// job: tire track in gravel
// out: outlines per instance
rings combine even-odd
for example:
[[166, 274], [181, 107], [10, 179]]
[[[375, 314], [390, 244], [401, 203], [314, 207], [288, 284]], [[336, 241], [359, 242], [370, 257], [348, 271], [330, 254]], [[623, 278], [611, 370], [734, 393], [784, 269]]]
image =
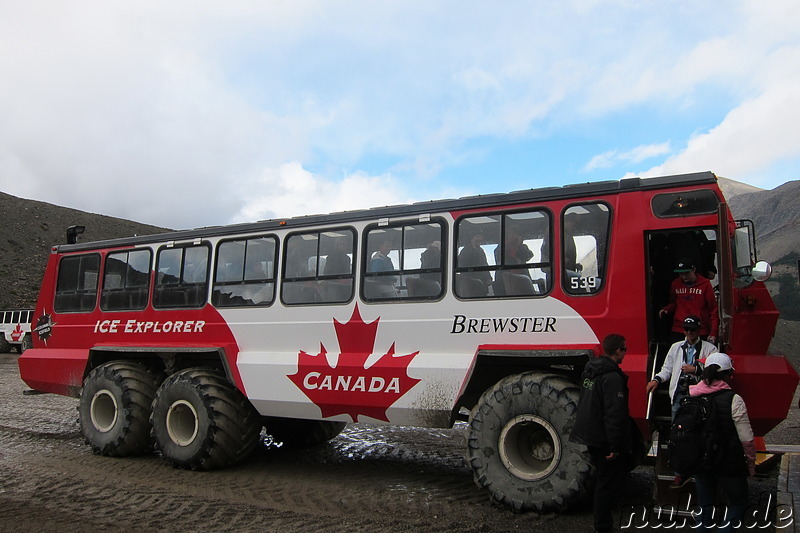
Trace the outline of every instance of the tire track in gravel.
[[22, 396], [24, 386], [15, 366], [0, 358], [0, 473], [0, 530], [76, 533], [90, 530], [117, 531], [280, 531], [376, 533], [415, 530], [430, 532], [458, 531], [468, 533], [527, 530], [534, 524], [548, 524], [548, 517], [517, 515], [491, 505], [486, 494], [474, 485], [471, 472], [464, 460], [463, 424], [454, 429], [436, 430], [389, 426], [352, 425], [329, 443], [305, 452], [268, 445], [260, 447], [250, 461], [232, 468], [207, 473], [174, 469], [155, 454], [123, 459], [95, 456], [84, 442], [77, 422], [76, 399], [50, 395]]

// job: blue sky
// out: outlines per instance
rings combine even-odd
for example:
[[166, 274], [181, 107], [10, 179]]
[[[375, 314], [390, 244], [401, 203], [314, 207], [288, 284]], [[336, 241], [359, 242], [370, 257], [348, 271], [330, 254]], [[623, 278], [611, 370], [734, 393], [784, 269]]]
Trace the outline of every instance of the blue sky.
[[769, 190], [800, 175], [800, 3], [787, 0], [755, 2], [591, 0], [478, 2], [468, 1], [195, 1], [145, 2], [31, 0], [0, 5], [0, 190], [13, 195], [177, 229], [583, 182], [711, 170], [722, 176]]

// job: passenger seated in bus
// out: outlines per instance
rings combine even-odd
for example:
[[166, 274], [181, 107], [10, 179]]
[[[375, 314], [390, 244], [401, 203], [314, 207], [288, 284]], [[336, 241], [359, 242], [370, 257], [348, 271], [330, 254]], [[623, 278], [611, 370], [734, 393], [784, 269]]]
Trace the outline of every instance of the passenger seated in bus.
[[[397, 292], [394, 286], [397, 280], [396, 276], [383, 275], [379, 276], [368, 277], [365, 289], [368, 297], [375, 298], [393, 298], [397, 297]], [[384, 240], [377, 251], [373, 254], [368, 265], [368, 272], [372, 273], [389, 272], [395, 271], [396, 269], [389, 255], [392, 249], [392, 243], [388, 240]]]
[[351, 273], [352, 262], [350, 257], [347, 253], [349, 245], [348, 239], [341, 237], [336, 239], [334, 247], [334, 251], [328, 254], [325, 263], [323, 274], [327, 276], [332, 275], [338, 275]]
[[[321, 258], [322, 272], [323, 276], [341, 276], [351, 274], [352, 270], [352, 262], [351, 257], [346, 253], [350, 248], [350, 238], [339, 237], [335, 239], [333, 246], [335, 248], [326, 256]], [[322, 301], [331, 303], [342, 302], [349, 300], [352, 290], [352, 278], [338, 278], [321, 280], [319, 283], [319, 288]]]
[[424, 269], [438, 269], [441, 265], [441, 242], [437, 240], [431, 242], [422, 253], [420, 257], [421, 263], [421, 267]]
[[293, 304], [311, 303], [320, 302], [320, 297], [316, 280], [313, 279], [315, 274], [308, 267], [310, 256], [298, 249], [290, 246], [285, 269], [285, 276], [286, 280], [283, 284], [283, 297], [285, 302]]
[[[438, 296], [441, 290], [441, 272], [424, 272], [415, 278], [407, 278], [409, 296]], [[441, 242], [437, 240], [431, 242], [422, 253], [420, 257], [422, 269], [441, 270]]]
[[368, 270], [370, 272], [384, 272], [396, 270], [392, 261], [388, 255], [392, 249], [392, 245], [390, 241], [386, 240], [381, 243], [379, 248], [372, 256]]
[[507, 230], [505, 242], [505, 252], [504, 259], [501, 263], [500, 258], [501, 251], [499, 245], [495, 250], [495, 255], [496, 263], [509, 265], [514, 264], [525, 264], [532, 258], [534, 254], [527, 245], [523, 242], [523, 238], [518, 227], [512, 225]]
[[286, 279], [307, 278], [311, 274], [308, 268], [308, 257], [301, 254], [298, 249], [290, 247], [286, 261], [285, 272]]
[[[501, 246], [497, 247], [494, 252], [496, 265], [508, 265], [525, 264], [531, 260], [534, 254], [524, 242], [518, 226], [510, 226], [507, 230], [504, 246], [505, 250], [503, 259], [501, 262]], [[511, 276], [526, 276], [530, 283], [530, 275], [527, 269], [515, 269], [511, 270], [501, 270], [497, 272], [493, 288], [496, 295], [534, 294], [531, 282], [529, 290], [527, 286], [522, 287], [522, 282]]]
[[[457, 268], [472, 267], [488, 267], [488, 261], [485, 252], [481, 245], [486, 241], [483, 233], [479, 232], [470, 237], [470, 241], [459, 253], [457, 259]], [[462, 272], [459, 276], [460, 282], [464, 290], [459, 290], [460, 295], [466, 297], [475, 297], [488, 295], [489, 289], [492, 283], [492, 277], [489, 271], [474, 271], [470, 272]]]

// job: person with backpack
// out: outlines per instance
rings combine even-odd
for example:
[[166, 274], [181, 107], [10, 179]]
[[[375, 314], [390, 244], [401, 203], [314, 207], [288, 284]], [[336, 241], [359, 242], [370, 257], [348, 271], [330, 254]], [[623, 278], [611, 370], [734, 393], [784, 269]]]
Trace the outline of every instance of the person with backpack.
[[623, 478], [630, 471], [632, 463], [632, 421], [629, 415], [627, 376], [619, 367], [627, 351], [625, 338], [618, 334], [610, 334], [604, 338], [602, 345], [604, 354], [588, 362], [584, 369], [581, 382], [582, 388], [577, 407], [575, 422], [569, 440], [588, 447], [596, 472], [593, 502], [595, 531], [603, 533], [613, 531], [613, 521], [612, 510], [614, 502], [620, 491]]
[[[696, 491], [701, 514], [700, 518], [703, 530], [711, 530], [714, 517], [720, 524], [719, 532], [742, 528], [742, 519], [749, 500], [747, 476], [755, 476], [755, 464], [756, 454], [753, 434], [744, 400], [732, 390], [728, 382], [734, 370], [730, 357], [724, 353], [715, 353], [706, 358], [702, 382], [689, 387], [690, 397], [706, 397], [712, 405], [708, 422], [714, 426], [710, 430], [714, 441], [707, 452], [705, 463], [695, 475]], [[727, 508], [721, 512], [714, 512], [714, 505], [718, 486], [726, 496]]]
[[[701, 361], [717, 351], [716, 346], [700, 339], [699, 331], [702, 325], [699, 317], [691, 315], [683, 319], [684, 340], [672, 344], [667, 354], [660, 370], [651, 381], [646, 384], [646, 391], [649, 395], [664, 381], [669, 380], [669, 396], [671, 400], [671, 415], [674, 420], [682, 398], [687, 395], [689, 385], [696, 383], [702, 373], [702, 366]], [[676, 476], [669, 487], [677, 489], [684, 486], [692, 478], [685, 473], [676, 472]]]

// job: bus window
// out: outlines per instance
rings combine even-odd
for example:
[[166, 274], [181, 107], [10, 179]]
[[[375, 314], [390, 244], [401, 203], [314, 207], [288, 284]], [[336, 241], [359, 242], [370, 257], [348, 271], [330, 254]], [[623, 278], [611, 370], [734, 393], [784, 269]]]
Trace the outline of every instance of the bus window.
[[368, 301], [422, 299], [434, 299], [443, 295], [443, 274], [442, 247], [444, 232], [442, 223], [437, 222], [430, 223], [418, 223], [389, 227], [378, 226], [368, 229], [366, 236], [365, 267], [363, 293], [364, 299]]
[[270, 305], [274, 299], [276, 238], [272, 237], [257, 237], [253, 238], [221, 242], [218, 248], [212, 297], [212, 304], [218, 307], [263, 306]]
[[147, 304], [149, 290], [151, 254], [150, 250], [137, 250], [128, 252], [111, 253], [107, 255], [101, 298], [101, 309], [106, 311], [143, 309]]
[[156, 288], [153, 301], [154, 308], [187, 308], [202, 307], [206, 300], [207, 288], [209, 248], [203, 245], [180, 247], [170, 247], [159, 249], [156, 269], [157, 273]]
[[458, 242], [458, 253], [456, 259], [455, 287], [456, 295], [462, 298], [521, 296], [531, 296], [544, 294], [550, 290], [551, 278], [551, 259], [550, 216], [546, 211], [538, 210], [500, 215], [465, 217], [459, 221], [457, 226]]
[[667, 193], [655, 195], [652, 200], [651, 206], [653, 214], [657, 217], [662, 218], [682, 217], [703, 214], [711, 214], [716, 213], [719, 203], [719, 199], [712, 190], [699, 190]]
[[287, 304], [343, 303], [352, 299], [354, 282], [353, 261], [355, 254], [355, 235], [353, 230], [348, 228], [290, 235], [286, 241], [284, 275], [281, 294], [282, 301]]
[[457, 247], [458, 251], [455, 263], [455, 292], [458, 297], [465, 298], [487, 297], [493, 291], [494, 276], [496, 272], [493, 251], [498, 245], [501, 240], [501, 216], [485, 216], [469, 217], [459, 220], [457, 227]]
[[563, 243], [562, 277], [565, 292], [572, 294], [592, 294], [601, 290], [608, 240], [610, 213], [607, 205], [598, 203], [571, 206], [565, 210], [562, 217]]
[[97, 253], [88, 255], [70, 256], [64, 257], [60, 263], [55, 297], [54, 308], [55, 312], [83, 312], [92, 311], [95, 307], [96, 302], [100, 257]]

